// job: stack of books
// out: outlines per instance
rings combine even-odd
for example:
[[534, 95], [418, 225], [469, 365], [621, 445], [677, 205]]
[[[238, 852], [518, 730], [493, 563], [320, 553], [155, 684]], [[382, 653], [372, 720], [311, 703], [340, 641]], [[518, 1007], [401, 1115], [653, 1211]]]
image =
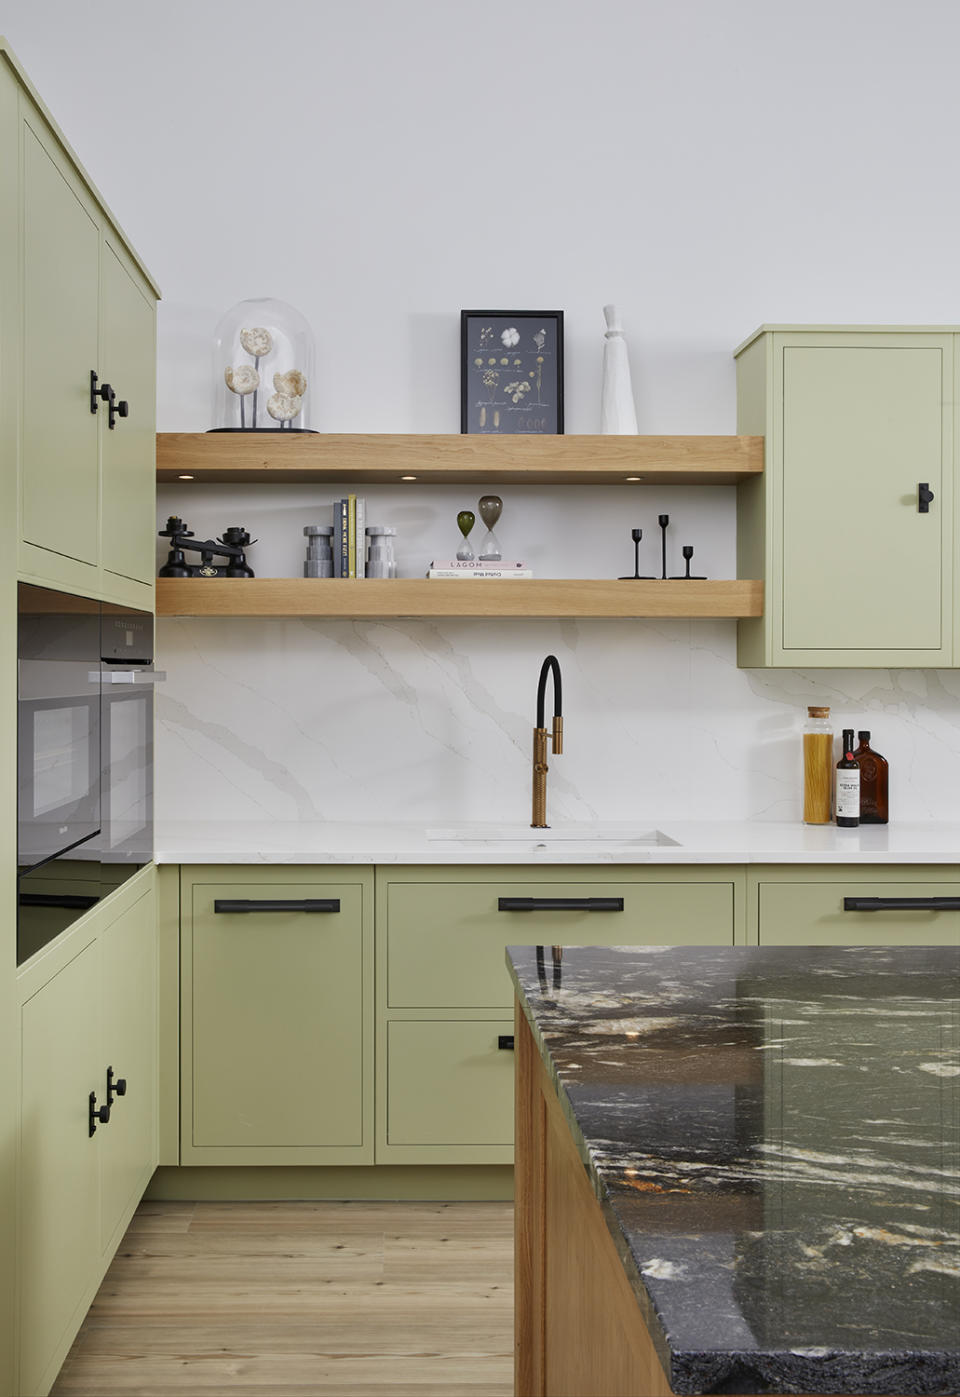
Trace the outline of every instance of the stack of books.
[[470, 578], [491, 579], [520, 578], [533, 578], [533, 571], [522, 561], [509, 560], [491, 561], [476, 560], [467, 562], [455, 560], [433, 561], [426, 575], [428, 579]]
[[366, 550], [365, 498], [352, 495], [334, 502], [332, 507], [334, 532], [332, 542], [334, 577], [349, 578], [363, 578], [365, 574]]

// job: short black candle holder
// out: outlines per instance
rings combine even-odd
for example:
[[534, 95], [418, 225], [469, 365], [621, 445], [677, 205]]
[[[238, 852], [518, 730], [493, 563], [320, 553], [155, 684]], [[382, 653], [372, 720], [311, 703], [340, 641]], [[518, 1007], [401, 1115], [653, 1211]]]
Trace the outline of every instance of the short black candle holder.
[[692, 575], [690, 569], [691, 562], [694, 551], [693, 545], [686, 545], [682, 547], [682, 555], [685, 561], [686, 570], [684, 574], [672, 577], [668, 580], [706, 580], [705, 576]]

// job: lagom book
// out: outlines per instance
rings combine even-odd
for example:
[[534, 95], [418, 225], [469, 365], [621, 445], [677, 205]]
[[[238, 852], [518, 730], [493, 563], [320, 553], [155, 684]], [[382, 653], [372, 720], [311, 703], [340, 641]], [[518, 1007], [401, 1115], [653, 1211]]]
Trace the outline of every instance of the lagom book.
[[528, 565], [525, 561], [505, 560], [488, 560], [476, 559], [469, 561], [455, 560], [433, 560], [429, 565], [431, 569], [482, 570], [495, 570], [499, 571], [528, 570]]

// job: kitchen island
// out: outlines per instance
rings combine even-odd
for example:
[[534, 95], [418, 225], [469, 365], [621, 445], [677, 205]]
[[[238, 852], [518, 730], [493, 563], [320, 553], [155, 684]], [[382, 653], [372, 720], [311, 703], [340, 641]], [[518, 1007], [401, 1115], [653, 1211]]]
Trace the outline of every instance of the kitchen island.
[[517, 1393], [522, 1397], [664, 1397], [671, 1393], [943, 1394], [960, 1392], [960, 954], [954, 948], [645, 947], [545, 947], [509, 947], [507, 959], [516, 990]]

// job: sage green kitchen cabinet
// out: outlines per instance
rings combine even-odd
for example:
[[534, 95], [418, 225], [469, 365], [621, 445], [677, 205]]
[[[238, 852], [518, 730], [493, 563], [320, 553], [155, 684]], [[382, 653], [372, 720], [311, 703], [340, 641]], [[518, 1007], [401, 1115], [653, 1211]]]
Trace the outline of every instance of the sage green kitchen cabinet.
[[[156, 907], [153, 868], [144, 870], [26, 965], [20, 977], [21, 1074], [18, 1221], [18, 1274], [20, 1349], [18, 1393], [23, 1397], [43, 1397], [51, 1385], [156, 1164]], [[90, 1094], [98, 1112], [107, 1104], [107, 1067], [126, 1078], [126, 1095], [114, 1099], [107, 1122], [98, 1121], [90, 1134]]]
[[156, 301], [122, 244], [107, 232], [102, 242], [102, 375], [128, 409], [125, 416], [116, 416], [113, 431], [101, 421], [102, 465], [101, 552], [106, 572], [152, 585], [155, 573], [156, 387]]
[[960, 946], [960, 871], [949, 866], [887, 866], [874, 870], [854, 865], [764, 868], [758, 872], [756, 896], [759, 944], [769, 945], [860, 945], [891, 946], [917, 944]]
[[[117, 224], [9, 49], [0, 41], [0, 62], [17, 83], [17, 103], [3, 106], [6, 147], [16, 147], [19, 239], [2, 253], [15, 262], [16, 297], [2, 308], [17, 327], [18, 423], [19, 574], [23, 579], [144, 607], [152, 607], [154, 564], [156, 312], [157, 288], [121, 234]], [[109, 384], [114, 410], [105, 397]]]
[[[517, 944], [573, 945], [732, 944], [743, 936], [742, 875], [739, 869], [702, 867], [574, 866], [543, 867], [390, 868], [377, 870], [378, 1077], [376, 1158], [378, 1163], [489, 1164], [513, 1162], [512, 984], [505, 966], [505, 947]], [[532, 900], [537, 910], [509, 910], [518, 900]], [[549, 906], [558, 899], [573, 906]]]
[[101, 1009], [100, 1080], [105, 1092], [105, 1070], [110, 1067], [123, 1086], [123, 1094], [114, 1098], [109, 1127], [101, 1132], [100, 1207], [100, 1247], [112, 1250], [121, 1239], [126, 1224], [145, 1191], [158, 1157], [157, 1056], [157, 908], [155, 895], [151, 891], [99, 936]]
[[181, 1164], [365, 1164], [373, 1162], [373, 875], [365, 870], [230, 868], [183, 869], [181, 886], [182, 924], [181, 965]]
[[[956, 664], [953, 555], [955, 454], [953, 413], [957, 335], [952, 331], [764, 326], [738, 350], [738, 431], [766, 436], [764, 475], [742, 485], [738, 493], [738, 575], [764, 577], [764, 617], [739, 622], [738, 662], [742, 666], [794, 667], [948, 667]], [[933, 492], [924, 511], [921, 487]]]
[[19, 1212], [20, 1392], [27, 1397], [46, 1392], [83, 1317], [100, 1254], [99, 1193], [99, 1139], [88, 1135], [89, 1093], [95, 1091], [101, 1104], [105, 1063], [101, 1061], [97, 1015], [99, 1004], [99, 961], [95, 940], [90, 943], [21, 1008], [22, 1077]]
[[25, 544], [83, 565], [73, 573], [80, 585], [96, 586], [99, 557], [99, 421], [90, 410], [90, 374], [99, 364], [99, 279], [100, 229], [93, 204], [45, 122], [28, 105], [22, 118], [23, 202], [23, 401], [21, 479], [21, 536]]

